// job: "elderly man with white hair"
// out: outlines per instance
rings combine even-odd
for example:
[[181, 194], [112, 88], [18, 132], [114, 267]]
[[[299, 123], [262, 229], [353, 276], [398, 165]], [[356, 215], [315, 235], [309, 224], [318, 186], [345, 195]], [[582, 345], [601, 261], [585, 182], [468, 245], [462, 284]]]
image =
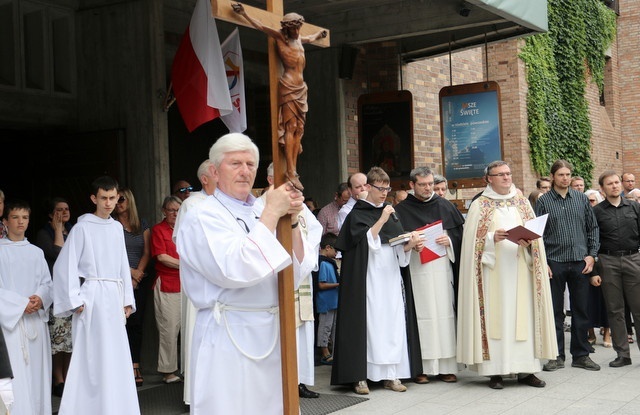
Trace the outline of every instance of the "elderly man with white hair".
[[[259, 161], [258, 149], [248, 136], [233, 132], [218, 139], [209, 152], [210, 172], [217, 185], [213, 195], [185, 213], [178, 233], [177, 244], [181, 260], [181, 275], [185, 292], [198, 310], [193, 337], [191, 368], [191, 414], [283, 414], [280, 345], [279, 334], [277, 272], [294, 263], [294, 285], [298, 285], [300, 276], [308, 275], [316, 266], [318, 255], [302, 236], [297, 216], [303, 207], [304, 196], [288, 182], [268, 192], [263, 209], [254, 205], [255, 198], [251, 193]], [[291, 215], [293, 255], [289, 253], [276, 238], [275, 231], [279, 218]]]

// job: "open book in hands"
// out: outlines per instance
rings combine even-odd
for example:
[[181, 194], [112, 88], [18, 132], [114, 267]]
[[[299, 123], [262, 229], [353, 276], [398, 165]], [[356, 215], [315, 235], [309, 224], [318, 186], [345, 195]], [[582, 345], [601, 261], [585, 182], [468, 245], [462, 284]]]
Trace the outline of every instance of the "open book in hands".
[[517, 244], [520, 239], [528, 241], [534, 240], [541, 237], [544, 231], [548, 218], [548, 214], [546, 214], [525, 222], [524, 226], [520, 225], [507, 230], [508, 234], [507, 239]]

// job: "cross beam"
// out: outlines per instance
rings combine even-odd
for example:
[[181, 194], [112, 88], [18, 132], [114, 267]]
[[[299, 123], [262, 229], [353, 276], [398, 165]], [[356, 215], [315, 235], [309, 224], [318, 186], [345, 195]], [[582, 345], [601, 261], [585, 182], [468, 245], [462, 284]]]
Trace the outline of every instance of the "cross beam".
[[[216, 19], [248, 27], [253, 28], [246, 20], [234, 12], [231, 5], [239, 2], [227, 0], [211, 0], [212, 14]], [[284, 14], [283, 9], [282, 0], [271, 0], [279, 3], [278, 11], [274, 10], [265, 10], [242, 4], [249, 15], [259, 20], [266, 26], [268, 26], [276, 30], [280, 30], [280, 22]], [[300, 36], [308, 36], [325, 29], [305, 22], [300, 31]], [[316, 46], [323, 47], [330, 47], [330, 34], [327, 29], [327, 36], [310, 43]], [[269, 0], [266, 7], [269, 9]]]

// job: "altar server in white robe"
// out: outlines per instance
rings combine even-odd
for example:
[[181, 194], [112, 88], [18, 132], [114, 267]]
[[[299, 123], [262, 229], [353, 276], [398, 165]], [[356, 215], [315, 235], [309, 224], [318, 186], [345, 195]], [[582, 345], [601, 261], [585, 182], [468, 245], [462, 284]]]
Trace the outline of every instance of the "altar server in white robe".
[[488, 185], [480, 197], [471, 204], [466, 220], [463, 236], [461, 260], [457, 336], [457, 359], [482, 376], [490, 376], [489, 387], [501, 390], [504, 386], [503, 375], [518, 375], [518, 382], [535, 387], [545, 387], [545, 382], [534, 375], [542, 369], [540, 359], [554, 359], [557, 355], [557, 348], [548, 270], [542, 238], [530, 240], [520, 239], [515, 242], [508, 240], [509, 230], [536, 217], [527, 199], [519, 194], [513, 184], [510, 167], [503, 161], [496, 161], [488, 164], [486, 178]]
[[41, 415], [51, 414], [51, 353], [48, 326], [49, 308], [52, 302], [51, 291], [51, 278], [45, 258], [41, 249], [29, 243], [24, 236], [29, 223], [30, 209], [28, 203], [21, 201], [7, 202], [3, 223], [7, 231], [7, 237], [0, 240], [0, 322], [5, 339], [13, 372], [13, 388], [15, 400], [10, 413], [17, 415]]
[[92, 183], [91, 201], [96, 205], [95, 213], [82, 215], [72, 229], [54, 265], [54, 315], [67, 316], [73, 314], [72, 333], [74, 349], [58, 415], [76, 414], [107, 415], [136, 415], [140, 413], [125, 325], [126, 319], [135, 309], [135, 305], [122, 225], [110, 217], [118, 198], [118, 183], [111, 177], [101, 176]]
[[[314, 385], [315, 369], [315, 328], [313, 310], [313, 292], [312, 275], [307, 275], [301, 279], [299, 287], [295, 290], [294, 297], [296, 312], [296, 334], [299, 392], [299, 398], [319, 398], [319, 393], [308, 389], [307, 385]], [[302, 211], [298, 212], [297, 221], [303, 236], [316, 252], [318, 251], [323, 230], [322, 226], [315, 216], [305, 204]], [[267, 181], [271, 187], [274, 183], [274, 168], [272, 162], [267, 169]], [[258, 206], [262, 209], [266, 200], [267, 191], [256, 200], [254, 206]]]
[[[190, 410], [192, 414], [282, 414], [281, 362], [279, 336], [277, 273], [293, 262], [295, 286], [300, 276], [309, 274], [317, 262], [317, 253], [303, 238], [296, 220], [298, 212], [302, 209], [304, 197], [289, 183], [283, 184], [268, 193], [263, 211], [253, 205], [255, 199], [251, 194], [259, 159], [258, 149], [248, 137], [242, 134], [232, 133], [219, 138], [210, 150], [211, 170], [218, 186], [213, 195], [186, 213], [180, 227], [177, 246], [181, 259], [181, 275], [185, 291], [198, 310], [193, 338], [191, 371], [192, 391]], [[278, 219], [287, 214], [292, 216], [292, 235], [293, 257], [285, 250], [274, 235]]]

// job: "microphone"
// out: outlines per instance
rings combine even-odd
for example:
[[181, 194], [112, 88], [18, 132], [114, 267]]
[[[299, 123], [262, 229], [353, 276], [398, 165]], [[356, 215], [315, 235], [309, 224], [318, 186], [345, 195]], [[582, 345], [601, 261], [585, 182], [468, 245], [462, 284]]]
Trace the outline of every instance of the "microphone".
[[395, 212], [392, 212], [390, 216], [391, 216], [391, 217], [394, 222], [398, 222], [399, 220]]

